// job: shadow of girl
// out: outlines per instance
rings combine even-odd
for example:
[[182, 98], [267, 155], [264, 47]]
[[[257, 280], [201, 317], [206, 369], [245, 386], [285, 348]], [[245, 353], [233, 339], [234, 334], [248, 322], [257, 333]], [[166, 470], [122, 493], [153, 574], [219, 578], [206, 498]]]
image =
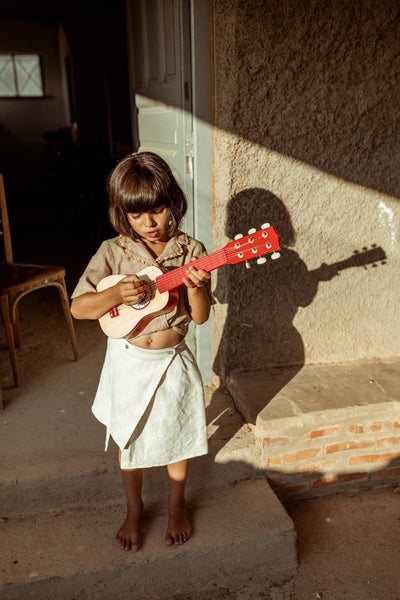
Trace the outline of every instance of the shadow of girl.
[[[288, 381], [294, 377], [304, 364], [304, 343], [293, 322], [299, 307], [305, 307], [311, 303], [317, 292], [318, 278], [310, 274], [306, 265], [295, 251], [289, 248], [295, 243], [295, 234], [289, 213], [283, 202], [268, 190], [253, 188], [240, 192], [232, 198], [228, 206], [226, 226], [226, 234], [231, 239], [238, 233], [246, 234], [249, 228], [259, 229], [263, 223], [267, 222], [274, 226], [280, 238], [281, 247], [279, 260], [272, 260], [267, 256], [267, 262], [261, 265], [252, 260], [250, 270], [243, 264], [223, 266], [218, 272], [217, 284], [214, 294], [219, 303], [228, 305], [226, 318], [219, 346], [213, 366], [215, 372], [220, 378], [221, 385], [229, 388], [229, 381], [234, 373], [261, 371], [282, 367], [279, 377], [266, 378], [267, 386], [263, 391], [263, 398], [247, 399], [257, 405], [257, 411], [262, 410]], [[255, 414], [254, 406], [250, 413]]]
[[[259, 228], [268, 221], [277, 231], [281, 245], [281, 257], [277, 260], [267, 259], [261, 266], [253, 259], [250, 269], [246, 269], [243, 263], [224, 266], [218, 270], [217, 283], [214, 294], [218, 302], [227, 305], [227, 312], [219, 346], [213, 366], [215, 372], [220, 378], [220, 388], [216, 390], [207, 409], [207, 420], [213, 427], [210, 446], [214, 459], [221, 450], [225, 449], [224, 461], [228, 464], [230, 440], [236, 439], [231, 446], [234, 450], [232, 457], [239, 457], [236, 446], [247, 450], [249, 446], [237, 433], [244, 423], [257, 426], [260, 436], [264, 430], [262, 425], [273, 420], [293, 416], [297, 408], [289, 393], [279, 393], [303, 368], [305, 361], [304, 345], [300, 334], [295, 327], [294, 320], [298, 309], [310, 305], [317, 293], [319, 282], [330, 281], [344, 269], [358, 267], [376, 266], [386, 263], [386, 254], [382, 247], [374, 243], [370, 249], [355, 250], [350, 257], [330, 264], [322, 263], [320, 267], [310, 270], [298, 254], [291, 248], [295, 241], [295, 234], [288, 211], [281, 200], [269, 191], [257, 187], [240, 192], [230, 200], [227, 214], [226, 235], [233, 239], [237, 233], [246, 234], [249, 228]], [[232, 400], [241, 417], [234, 409], [233, 405], [224, 405], [221, 401], [221, 392]], [[242, 438], [247, 430], [245, 426]]]

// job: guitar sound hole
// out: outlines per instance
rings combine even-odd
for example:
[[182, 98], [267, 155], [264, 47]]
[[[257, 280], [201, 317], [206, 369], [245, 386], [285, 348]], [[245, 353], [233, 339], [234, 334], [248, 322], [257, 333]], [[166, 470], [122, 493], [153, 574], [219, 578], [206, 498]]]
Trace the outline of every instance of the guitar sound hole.
[[136, 310], [141, 310], [148, 306], [151, 300], [151, 289], [148, 283], [146, 283], [146, 288], [145, 293], [143, 297], [140, 301], [140, 302], [134, 305], [130, 305]]

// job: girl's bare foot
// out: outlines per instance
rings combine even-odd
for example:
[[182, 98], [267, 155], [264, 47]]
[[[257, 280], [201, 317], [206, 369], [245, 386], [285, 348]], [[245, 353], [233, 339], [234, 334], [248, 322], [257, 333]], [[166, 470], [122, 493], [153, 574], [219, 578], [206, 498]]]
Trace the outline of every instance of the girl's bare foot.
[[173, 506], [169, 505], [169, 517], [167, 531], [165, 537], [165, 543], [167, 546], [180, 545], [186, 542], [191, 537], [191, 528], [185, 505], [177, 505]]
[[116, 535], [116, 540], [120, 547], [125, 550], [132, 550], [135, 552], [141, 548], [141, 533], [140, 529], [143, 510], [143, 503], [141, 494], [143, 475], [143, 469], [122, 470], [121, 472], [127, 498], [127, 516]]
[[116, 534], [116, 540], [120, 547], [125, 550], [131, 550], [134, 552], [138, 551], [141, 547], [141, 518], [143, 510], [143, 502], [142, 505], [136, 509], [128, 509], [127, 515], [125, 520]]

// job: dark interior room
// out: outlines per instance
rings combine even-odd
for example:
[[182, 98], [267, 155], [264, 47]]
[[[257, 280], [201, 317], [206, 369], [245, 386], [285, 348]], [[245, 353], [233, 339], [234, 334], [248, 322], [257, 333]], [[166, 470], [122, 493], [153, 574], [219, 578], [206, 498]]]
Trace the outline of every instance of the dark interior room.
[[[72, 290], [83, 267], [102, 240], [114, 234], [108, 224], [106, 184], [107, 175], [119, 158], [132, 150], [131, 116], [127, 62], [125, 4], [123, 0], [91, 4], [74, 0], [54, 2], [50, 0], [1, 0], [0, 5], [0, 169], [3, 173], [15, 261], [61, 264], [67, 268], [67, 290]], [[24, 63], [25, 58], [38, 57], [36, 72]]]

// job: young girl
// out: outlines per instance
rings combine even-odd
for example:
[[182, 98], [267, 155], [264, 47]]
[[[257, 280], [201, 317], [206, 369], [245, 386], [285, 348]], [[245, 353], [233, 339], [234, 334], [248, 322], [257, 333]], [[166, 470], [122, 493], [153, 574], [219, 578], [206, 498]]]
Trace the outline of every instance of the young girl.
[[[129, 155], [119, 162], [109, 176], [108, 183], [110, 221], [119, 236], [103, 242], [89, 263], [72, 295], [71, 312], [76, 319], [99, 319], [114, 307], [122, 305], [139, 305], [146, 292], [146, 283], [135, 274], [153, 264], [166, 271], [187, 264], [186, 276], [178, 290], [176, 305], [167, 307], [169, 312], [155, 316], [139, 333], [131, 332], [122, 339], [108, 338], [105, 360], [92, 410], [97, 419], [107, 427], [106, 450], [110, 434], [118, 445], [120, 466], [127, 499], [127, 515], [116, 536], [117, 541], [124, 550], [138, 550], [141, 545], [140, 523], [143, 507], [141, 492], [144, 468], [167, 465], [170, 484], [167, 527], [165, 542], [168, 546], [186, 542], [192, 533], [185, 506], [185, 486], [188, 473], [188, 459], [208, 453], [203, 388], [198, 367], [184, 340], [191, 319], [199, 325], [208, 319], [210, 311], [210, 274], [189, 264], [206, 253], [204, 245], [177, 229], [187, 209], [186, 199], [166, 162], [160, 157], [148, 151]], [[97, 286], [102, 279], [110, 274], [127, 274], [122, 280], [102, 291], [97, 291]]]

